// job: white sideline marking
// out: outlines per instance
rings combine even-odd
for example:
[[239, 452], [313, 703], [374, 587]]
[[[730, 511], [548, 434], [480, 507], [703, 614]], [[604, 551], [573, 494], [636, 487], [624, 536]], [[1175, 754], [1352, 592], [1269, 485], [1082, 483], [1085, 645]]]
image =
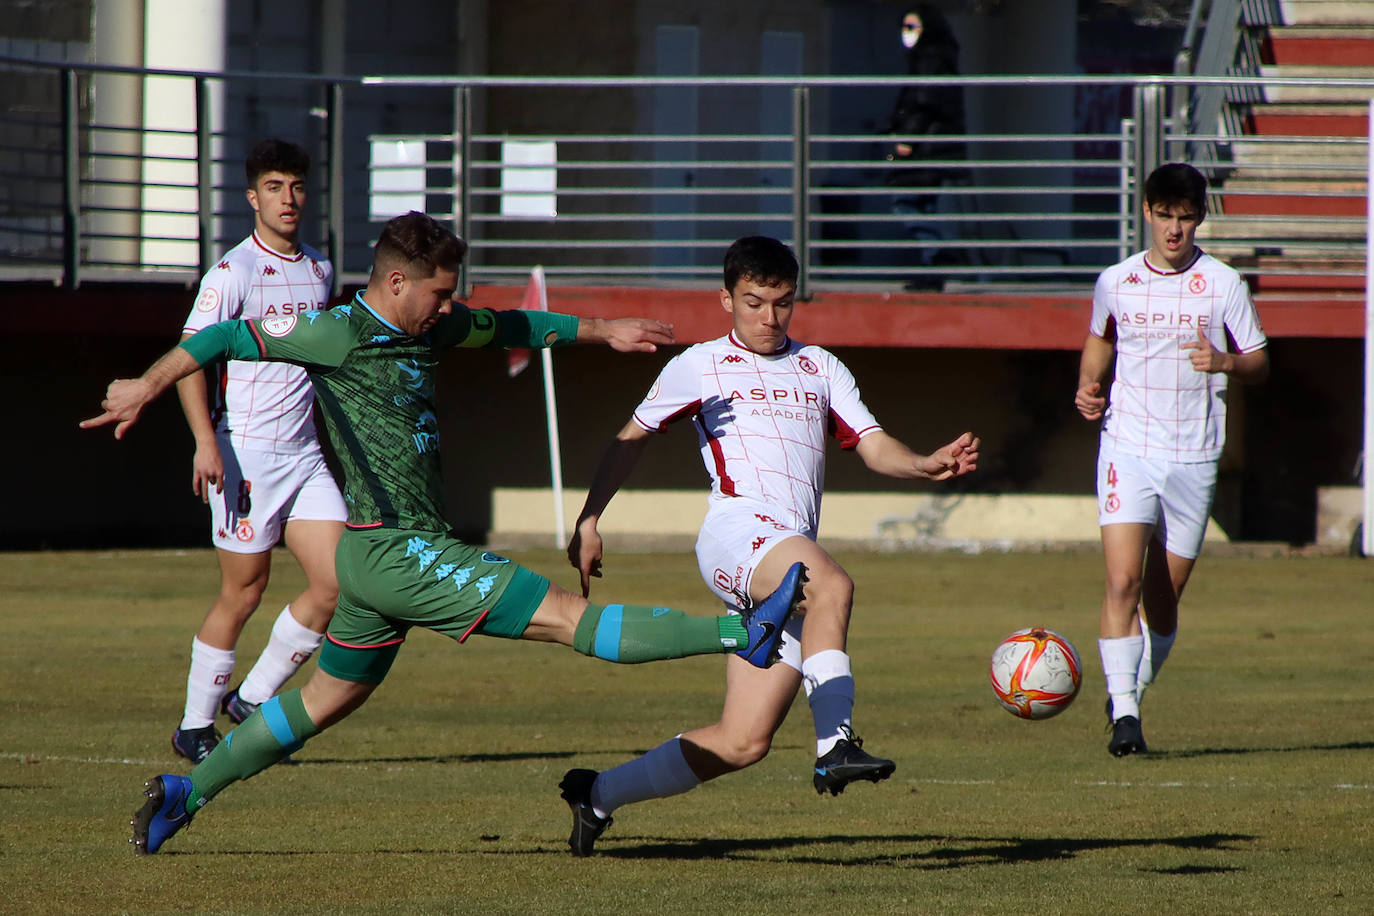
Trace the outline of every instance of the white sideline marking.
[[144, 766], [162, 766], [166, 764], [165, 760], [156, 761], [127, 758], [105, 758], [75, 757], [6, 752], [0, 752], [0, 759], [7, 759], [30, 763], [42, 762], [49, 763], [67, 763], [90, 764], [122, 764]]

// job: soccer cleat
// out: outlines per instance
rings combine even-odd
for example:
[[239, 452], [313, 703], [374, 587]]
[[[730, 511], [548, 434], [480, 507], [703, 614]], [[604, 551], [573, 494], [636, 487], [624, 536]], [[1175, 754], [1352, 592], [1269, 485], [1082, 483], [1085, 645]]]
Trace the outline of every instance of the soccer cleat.
[[130, 821], [134, 829], [130, 841], [135, 847], [136, 855], [156, 854], [163, 843], [191, 821], [193, 815], [186, 810], [185, 803], [193, 784], [188, 777], [166, 774], [153, 778], [145, 783], [145, 793], [147, 800]]
[[200, 763], [211, 753], [221, 740], [221, 734], [211, 725], [202, 728], [174, 730], [171, 742], [173, 750], [180, 756], [196, 764]]
[[239, 688], [235, 688], [225, 694], [220, 703], [220, 710], [236, 725], [240, 724], [259, 708], [259, 704], [250, 703], [242, 699], [239, 693]]
[[816, 761], [814, 770], [813, 783], [818, 793], [822, 795], [828, 790], [833, 797], [839, 795], [851, 781], [866, 779], [875, 783], [892, 775], [895, 770], [895, 761], [873, 756], [862, 750], [863, 741], [845, 726], [843, 730], [845, 736], [830, 751]]
[[779, 659], [783, 629], [792, 614], [804, 599], [804, 588], [808, 580], [805, 565], [798, 561], [788, 570], [777, 589], [762, 601], [743, 612], [744, 622], [748, 635], [749, 644], [735, 653], [756, 667], [767, 668]]
[[602, 818], [595, 814], [590, 801], [591, 789], [598, 775], [597, 771], [585, 769], [570, 769], [558, 786], [562, 789], [561, 796], [568, 804], [572, 812], [573, 823], [568, 843], [574, 856], [587, 857], [593, 854], [594, 843], [613, 822], [611, 817]]
[[1143, 734], [1140, 721], [1137, 717], [1128, 715], [1116, 720], [1112, 726], [1112, 736], [1108, 745], [1109, 752], [1115, 757], [1122, 757], [1132, 754], [1142, 754], [1147, 753], [1147, 748]]

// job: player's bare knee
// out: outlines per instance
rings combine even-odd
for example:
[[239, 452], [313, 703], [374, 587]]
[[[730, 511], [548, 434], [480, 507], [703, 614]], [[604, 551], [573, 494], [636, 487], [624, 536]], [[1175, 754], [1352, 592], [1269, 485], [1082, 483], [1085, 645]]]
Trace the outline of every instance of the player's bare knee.
[[832, 619], [841, 623], [847, 623], [853, 601], [854, 583], [847, 573], [837, 567], [827, 569], [823, 568], [806, 585], [804, 610], [808, 617]]

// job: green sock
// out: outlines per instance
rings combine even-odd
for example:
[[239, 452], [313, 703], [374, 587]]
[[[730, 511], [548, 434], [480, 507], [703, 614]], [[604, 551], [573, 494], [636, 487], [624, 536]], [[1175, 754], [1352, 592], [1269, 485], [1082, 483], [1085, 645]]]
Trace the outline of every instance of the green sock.
[[186, 809], [192, 814], [234, 781], [245, 780], [289, 756], [319, 731], [306, 712], [299, 688], [270, 699], [224, 738], [216, 747], [191, 773], [192, 789], [187, 798]]
[[747, 632], [740, 617], [732, 616], [713, 618], [695, 617], [671, 608], [613, 604], [603, 607], [590, 603], [578, 624], [573, 643], [574, 649], [582, 654], [610, 661], [629, 664], [695, 655], [730, 652], [747, 644]]

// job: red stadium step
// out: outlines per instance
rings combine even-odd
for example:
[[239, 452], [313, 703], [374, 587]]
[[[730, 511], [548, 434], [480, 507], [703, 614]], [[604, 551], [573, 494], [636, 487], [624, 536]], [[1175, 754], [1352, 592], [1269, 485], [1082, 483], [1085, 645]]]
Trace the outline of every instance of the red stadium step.
[[1248, 119], [1246, 133], [1270, 136], [1295, 136], [1368, 137], [1368, 108], [1363, 106], [1275, 106], [1256, 106]]
[[1223, 213], [1236, 216], [1296, 216], [1359, 217], [1366, 216], [1367, 204], [1365, 197], [1311, 196], [1272, 193], [1248, 195], [1223, 194]]
[[1374, 66], [1374, 29], [1348, 27], [1340, 29], [1275, 28], [1268, 31], [1261, 52], [1265, 64], [1288, 66], [1364, 67]]

